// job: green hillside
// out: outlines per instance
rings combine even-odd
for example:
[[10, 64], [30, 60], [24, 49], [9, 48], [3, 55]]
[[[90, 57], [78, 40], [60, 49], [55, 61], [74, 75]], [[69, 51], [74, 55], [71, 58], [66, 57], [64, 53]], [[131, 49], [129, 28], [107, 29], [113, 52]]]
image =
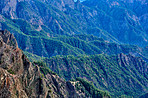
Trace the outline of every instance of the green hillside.
[[83, 56], [76, 56], [78, 57], [70, 56], [58, 56], [43, 60], [46, 62], [48, 67], [55, 72], [64, 79], [68, 80], [73, 79], [77, 78], [75, 77], [80, 77], [88, 80], [93, 82], [96, 87], [100, 89], [110, 91], [108, 92], [112, 93], [112, 96], [117, 96], [126, 95], [136, 97], [143, 93], [143, 92], [147, 91], [148, 74], [147, 69], [147, 63], [140, 58], [138, 57], [134, 57], [130, 55], [118, 54], [120, 55], [114, 56], [101, 55]]

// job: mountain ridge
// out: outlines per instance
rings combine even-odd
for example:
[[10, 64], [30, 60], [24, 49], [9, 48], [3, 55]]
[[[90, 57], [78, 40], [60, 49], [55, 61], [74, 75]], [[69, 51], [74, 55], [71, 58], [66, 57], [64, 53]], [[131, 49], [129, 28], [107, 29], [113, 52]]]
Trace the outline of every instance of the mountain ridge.
[[[147, 4], [139, 3], [140, 1], [135, 1], [134, 3], [122, 2], [122, 0], [116, 0], [118, 1], [113, 0], [105, 1], [93, 1], [75, 2], [71, 0], [68, 0], [68, 2], [62, 0], [58, 1], [57, 0], [53, 1], [49, 0], [39, 1], [37, 0], [33, 1], [27, 0], [29, 1], [22, 1], [24, 0], [18, 1], [14, 0], [9, 2], [5, 1], [0, 1], [0, 7], [1, 11], [0, 24], [1, 29], [7, 29], [13, 33], [18, 42], [19, 47], [23, 50], [37, 55], [42, 56], [48, 57], [58, 55], [63, 53], [56, 53], [53, 50], [52, 54], [48, 54], [48, 51], [44, 45], [44, 43], [49, 47], [47, 43], [52, 40], [47, 40], [54, 37], [67, 36], [72, 36], [76, 34], [91, 34], [100, 38], [102, 38], [106, 41], [113, 42], [119, 44], [124, 44], [137, 45], [140, 47], [146, 47], [148, 38], [147, 33], [147, 28], [145, 27], [147, 19], [145, 15], [147, 14], [146, 7], [147, 9]], [[62, 46], [66, 48], [70, 47], [67, 43]], [[134, 5], [136, 6], [141, 5], [135, 11], [134, 9]], [[143, 13], [138, 12], [143, 8], [141, 7], [145, 7]], [[74, 50], [72, 54], [82, 54], [78, 52], [75, 53]], [[41, 54], [38, 54], [38, 48], [41, 52]], [[22, 42], [21, 39], [25, 40], [25, 42]], [[72, 48], [76, 51], [79, 49]], [[36, 45], [35, 41], [40, 45]], [[120, 5], [116, 5], [117, 2]], [[11, 15], [13, 17], [7, 17]], [[7, 9], [11, 9], [10, 11]], [[55, 42], [58, 43], [60, 42]]]
[[147, 80], [148, 82], [147, 69], [148, 67], [146, 62], [139, 57], [135, 57], [131, 55], [125, 55], [122, 53], [114, 56], [109, 56], [101, 54], [100, 55], [82, 56], [76, 56], [78, 57], [72, 56], [59, 56], [53, 57], [49, 59], [46, 59], [43, 61], [47, 62], [47, 66], [57, 73], [58, 75], [67, 80], [74, 79], [77, 77], [80, 77], [88, 80], [93, 82], [96, 87], [102, 90], [106, 90], [110, 92], [111, 93], [113, 97], [118, 97], [122, 95], [132, 96], [135, 97], [139, 97], [142, 93], [146, 93], [147, 91]]
[[[60, 78], [57, 74], [53, 72], [42, 63], [38, 62], [39, 63], [31, 63], [24, 54], [17, 46], [17, 43], [14, 37], [10, 32], [5, 30], [6, 31], [0, 31], [0, 58], [0, 97], [5, 98], [15, 98], [19, 97], [24, 98], [30, 98], [37, 97], [35, 98], [46, 97], [60, 98], [62, 97], [67, 98], [71, 97], [72, 98], [78, 97], [82, 98], [86, 97], [90, 97], [99, 98], [97, 97], [104, 98], [110, 98], [110, 95], [106, 92], [101, 91], [96, 88], [91, 84], [83, 79], [78, 79], [75, 81], [65, 81]], [[87, 89], [86, 83], [88, 86], [89, 84], [90, 89]], [[15, 43], [10, 43], [10, 42], [14, 42]]]
[[[146, 27], [142, 27], [145, 26], [140, 24], [145, 24], [144, 20], [143, 23], [141, 20], [145, 19], [143, 18], [138, 18], [141, 16], [135, 16], [138, 14], [135, 14], [125, 6], [123, 5], [129, 4], [125, 2], [119, 3], [122, 1], [117, 1], [120, 5], [121, 7], [116, 6], [111, 8], [109, 7], [110, 3], [114, 1], [103, 1], [105, 2], [100, 1], [94, 4], [98, 4], [103, 3], [106, 5], [106, 9], [108, 9], [108, 12], [106, 12], [105, 8], [103, 12], [103, 6], [98, 7], [100, 8], [95, 8], [91, 7], [86, 3], [91, 1], [84, 1], [83, 3], [79, 3], [79, 4], [73, 1], [68, 1], [67, 4], [63, 0], [59, 1], [64, 3], [64, 5], [60, 4], [58, 1], [54, 1], [54, 2], [53, 4], [50, 0], [46, 2], [48, 4], [44, 4], [45, 2], [41, 1], [37, 1], [34, 3], [29, 1], [25, 3], [24, 1], [18, 2], [17, 6], [20, 6], [19, 10], [14, 9], [14, 13], [15, 12], [19, 13], [20, 10], [29, 12], [28, 13], [27, 17], [25, 14], [20, 13], [21, 16], [17, 15], [17, 17], [26, 20], [31, 24], [39, 25], [39, 26], [43, 25], [47, 26], [47, 27], [51, 32], [48, 31], [48, 33], [55, 32], [53, 33], [62, 34], [75, 34], [80, 33], [78, 34], [85, 32], [86, 34], [90, 33], [96, 36], [102, 37], [111, 41], [122, 43], [135, 44], [140, 46], [141, 45], [136, 43], [140, 43], [144, 44], [142, 46], [147, 43], [146, 39], [147, 41]], [[65, 6], [63, 8], [66, 10], [59, 10], [62, 8], [58, 6]], [[120, 11], [121, 17], [119, 17], [120, 15], [116, 16], [116, 14]], [[30, 8], [25, 9], [22, 7], [27, 7], [28, 5]], [[117, 35], [121, 35], [126, 37], [119, 38], [121, 37]], [[141, 6], [146, 6], [147, 8], [147, 5], [143, 5], [140, 2]], [[6, 13], [7, 11], [4, 10], [3, 13]], [[130, 36], [127, 40], [126, 36]], [[145, 12], [144, 14], [148, 13], [145, 11], [142, 11]], [[135, 4], [139, 2], [135, 1]], [[58, 5], [54, 6], [54, 3], [56, 4]], [[88, 4], [90, 4], [93, 6], [93, 4], [89, 3]], [[133, 8], [129, 6], [129, 8], [131, 8], [132, 9]], [[137, 11], [141, 9], [140, 7]], [[9, 15], [13, 15], [12, 13]], [[44, 30], [43, 27], [42, 30]], [[20, 5], [18, 4], [21, 3]], [[72, 5], [73, 7], [70, 6]], [[33, 13], [35, 14], [30, 14]], [[37, 18], [32, 18], [35, 17]], [[85, 28], [88, 27], [90, 28]], [[138, 36], [136, 35], [139, 34]]]
[[[104, 96], [110, 97], [108, 93], [102, 92], [107, 90], [112, 97], [139, 97], [143, 94], [147, 95], [147, 75], [148, 49], [147, 45], [148, 41], [147, 15], [148, 11], [148, 4], [147, 0], [87, 0], [83, 2], [71, 0], [0, 0], [0, 29], [4, 30], [6, 31], [0, 31], [1, 39], [1, 65], [3, 68], [1, 69], [3, 78], [1, 84], [4, 91], [9, 91], [6, 93], [14, 93], [13, 96], [20, 96], [20, 93], [13, 80], [17, 81], [18, 84], [25, 97], [32, 95], [36, 97], [40, 96], [61, 97], [77, 96], [84, 97], [92, 97], [96, 93], [95, 97], [99, 96], [106, 97]], [[29, 57], [35, 63], [31, 63], [22, 52], [19, 48], [21, 48]], [[95, 87], [88, 82], [83, 79], [94, 82]], [[13, 88], [11, 89], [17, 88], [14, 92], [10, 91], [8, 87]], [[73, 81], [65, 81], [61, 79], [71, 80], [69, 79], [77, 79]], [[43, 62], [38, 62], [35, 60], [42, 60]], [[50, 68], [57, 73], [52, 72], [49, 68]], [[23, 77], [24, 81], [18, 79]], [[38, 89], [32, 89], [32, 87], [36, 87]], [[96, 87], [102, 90], [103, 91], [98, 90]], [[28, 72], [24, 69], [30, 70]], [[13, 35], [8, 32], [9, 30]], [[22, 76], [18, 75], [19, 72]], [[76, 77], [84, 78], [80, 79]], [[5, 76], [7, 75], [9, 79]], [[42, 63], [46, 62], [46, 64]], [[15, 76], [19, 77], [15, 78]], [[27, 90], [27, 92], [23, 90]], [[68, 91], [72, 90], [72, 92]]]

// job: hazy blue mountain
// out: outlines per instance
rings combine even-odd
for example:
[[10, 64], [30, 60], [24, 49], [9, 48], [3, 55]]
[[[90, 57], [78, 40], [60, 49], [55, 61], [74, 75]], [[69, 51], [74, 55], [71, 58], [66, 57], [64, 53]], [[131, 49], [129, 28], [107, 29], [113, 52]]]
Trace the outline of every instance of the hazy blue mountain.
[[[147, 1], [131, 1], [131, 2], [119, 0], [106, 0], [108, 1], [100, 0], [88, 0], [82, 3], [78, 2], [75, 2], [71, 0], [58, 0], [53, 0], [55, 1], [50, 0], [46, 0], [42, 1], [34, 0], [23, 1], [19, 2], [14, 0], [14, 2], [12, 1], [8, 2], [4, 1], [1, 1], [0, 11], [2, 16], [1, 17], [9, 19], [8, 21], [1, 21], [6, 23], [7, 25], [2, 24], [2, 29], [8, 28], [12, 28], [12, 26], [8, 25], [9, 21], [13, 22], [15, 27], [15, 30], [13, 30], [15, 36], [19, 31], [26, 34], [28, 31], [27, 35], [36, 36], [43, 34], [42, 35], [49, 37], [60, 35], [84, 34], [92, 34], [96, 36], [104, 38], [106, 40], [113, 42], [120, 43], [133, 44], [141, 46], [146, 46], [148, 37], [147, 36], [147, 9]], [[15, 22], [19, 19], [23, 19], [27, 24], [28, 22], [30, 26], [26, 28], [21, 27], [22, 23], [23, 22]], [[34, 34], [35, 31], [38, 34]]]
[[[136, 44], [141, 43], [141, 45], [139, 44], [141, 46], [142, 46], [147, 43], [147, 28], [144, 26], [147, 20], [146, 16], [147, 14], [147, 10], [145, 9], [148, 9], [147, 1], [139, 0], [101, 0], [88, 0], [84, 2], [83, 3], [83, 4], [97, 11], [95, 12], [99, 14], [95, 16], [96, 25], [98, 26], [103, 29], [104, 29], [117, 39], [122, 42], [130, 44]], [[145, 18], [141, 18], [144, 17], [145, 15]]]

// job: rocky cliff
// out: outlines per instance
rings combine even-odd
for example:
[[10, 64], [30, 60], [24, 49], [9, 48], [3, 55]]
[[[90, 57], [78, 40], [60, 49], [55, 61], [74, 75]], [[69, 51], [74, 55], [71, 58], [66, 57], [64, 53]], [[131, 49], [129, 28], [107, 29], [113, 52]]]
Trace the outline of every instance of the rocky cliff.
[[[0, 98], [46, 98], [75, 98], [92, 97], [96, 98], [101, 97], [110, 98], [110, 97], [107, 93], [100, 91], [90, 84], [88, 83], [90, 82], [84, 82], [86, 81], [80, 79], [75, 81], [67, 81], [67, 82], [63, 80], [56, 74], [44, 66], [38, 66], [36, 63], [32, 64], [26, 57], [20, 49], [18, 48], [17, 43], [13, 35], [9, 33], [6, 29], [5, 31], [0, 31]], [[91, 89], [94, 93], [90, 92], [89, 90], [85, 84], [90, 85]], [[78, 87], [80, 88], [82, 89], [78, 89]], [[83, 92], [82, 90], [83, 87]]]

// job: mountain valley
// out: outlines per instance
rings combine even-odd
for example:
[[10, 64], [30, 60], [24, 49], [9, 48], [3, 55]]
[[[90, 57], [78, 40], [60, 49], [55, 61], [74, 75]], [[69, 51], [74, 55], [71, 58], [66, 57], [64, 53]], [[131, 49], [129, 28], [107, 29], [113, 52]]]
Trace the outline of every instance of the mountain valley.
[[148, 20], [148, 0], [68, 0], [1, 0], [0, 3], [0, 55], [0, 82], [0, 97], [13, 98], [21, 97], [22, 98], [44, 98], [42, 97], [51, 98], [112, 98], [142, 98], [147, 97], [148, 89], [148, 26], [147, 28]]

